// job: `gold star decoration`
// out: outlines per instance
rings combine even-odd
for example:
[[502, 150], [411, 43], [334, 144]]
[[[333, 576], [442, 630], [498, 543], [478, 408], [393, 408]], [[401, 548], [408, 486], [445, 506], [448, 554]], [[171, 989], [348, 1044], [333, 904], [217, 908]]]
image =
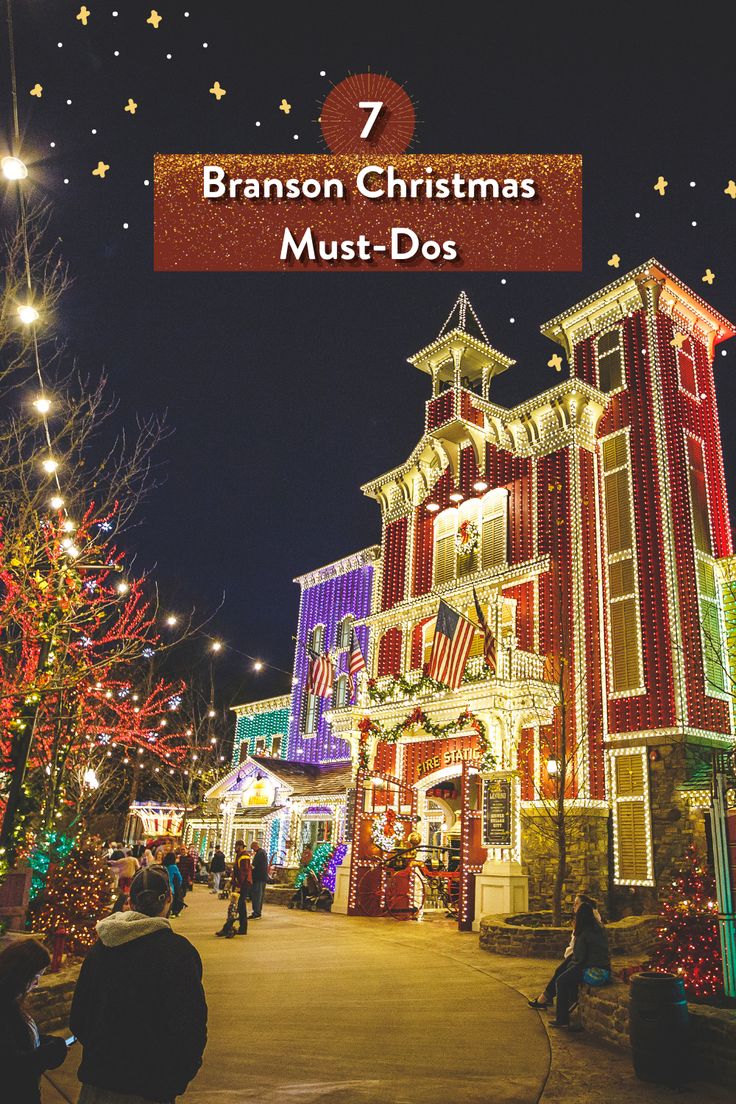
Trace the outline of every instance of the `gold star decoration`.
[[657, 191], [662, 198], [665, 195], [665, 191], [668, 186], [668, 181], [664, 177], [660, 175], [657, 181], [653, 186], [653, 190]]
[[213, 86], [209, 90], [210, 93], [215, 96], [216, 100], [219, 102], [221, 98], [227, 94], [227, 90], [221, 87], [219, 81], [215, 81]]
[[162, 20], [162, 16], [154, 9], [152, 9], [149, 18], [146, 20], [147, 24], [152, 25], [154, 29], [158, 29], [159, 25]]
[[620, 256], [615, 252], [607, 262], [608, 265], [615, 268], [618, 268], [620, 264]]
[[84, 4], [83, 4], [80, 9], [79, 13], [76, 15], [76, 19], [82, 23], [82, 25], [86, 27], [90, 14], [91, 14]]
[[724, 194], [728, 195], [731, 199], [736, 199], [736, 181], [729, 179], [727, 187], [724, 190]]
[[674, 336], [670, 343], [672, 345], [678, 349], [681, 349], [687, 339], [687, 335], [678, 331]]
[[562, 369], [562, 357], [558, 354], [554, 354], [547, 363], [549, 367], [553, 368], [559, 373]]
[[92, 175], [104, 178], [107, 171], [110, 169], [110, 165], [105, 163], [104, 161], [99, 161], [96, 169], [92, 170]]
[[282, 98], [279, 108], [284, 114], [288, 115], [291, 110], [291, 106], [285, 98]]
[[43, 88], [40, 83], [36, 83], [30, 91], [30, 95], [39, 98], [42, 96]]
[[124, 110], [132, 115], [136, 112], [138, 105], [132, 98], [129, 98], [127, 104], [124, 108]]
[[715, 275], [710, 268], [706, 268], [706, 272], [702, 277], [702, 282], [712, 285], [715, 278]]

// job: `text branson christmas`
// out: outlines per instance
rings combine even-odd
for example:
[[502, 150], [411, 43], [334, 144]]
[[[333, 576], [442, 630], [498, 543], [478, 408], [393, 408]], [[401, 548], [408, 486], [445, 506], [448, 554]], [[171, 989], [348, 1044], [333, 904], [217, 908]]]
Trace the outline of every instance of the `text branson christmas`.
[[[537, 195], [534, 179], [466, 177], [456, 172], [450, 176], [434, 176], [432, 167], [426, 167], [423, 176], [406, 179], [398, 174], [393, 166], [366, 165], [355, 176], [355, 191], [365, 199], [383, 201], [421, 200], [446, 201], [458, 200], [488, 202], [495, 200], [532, 200]], [[280, 254], [280, 261], [298, 260], [371, 260], [374, 252], [389, 253], [392, 261], [409, 261], [419, 253], [428, 261], [451, 261], [458, 258], [456, 241], [423, 240], [409, 227], [391, 227], [389, 245], [371, 242], [363, 233], [354, 239], [329, 241], [317, 238], [309, 226], [297, 241], [288, 227], [284, 230]], [[232, 177], [219, 165], [203, 165], [203, 198], [211, 200], [229, 199], [254, 201], [295, 200], [324, 200], [348, 202], [351, 194], [341, 178], [248, 178]]]

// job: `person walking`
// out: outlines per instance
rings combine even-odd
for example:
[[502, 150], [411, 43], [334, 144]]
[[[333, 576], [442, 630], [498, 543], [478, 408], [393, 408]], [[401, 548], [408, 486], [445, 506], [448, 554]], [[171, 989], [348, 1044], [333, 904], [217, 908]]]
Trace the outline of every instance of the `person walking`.
[[[199, 954], [189, 941], [172, 930], [168, 917], [173, 898], [167, 870], [155, 864], [139, 871], [130, 887], [131, 911], [107, 916], [96, 925], [99, 939], [83, 962], [72, 1003], [69, 1026], [84, 1047], [78, 1075], [82, 1085], [78, 1104], [144, 1104], [152, 1101], [170, 1104], [183, 1093], [199, 1070], [207, 1039], [207, 1006], [202, 983], [202, 966]], [[134, 1026], [136, 1034], [135, 1056], [121, 1042]]]
[[177, 856], [172, 850], [163, 856], [163, 865], [169, 878], [172, 897], [172, 902], [170, 913], [172, 917], [177, 917], [185, 905], [183, 898], [182, 877], [177, 864]]
[[45, 947], [34, 939], [11, 943], [0, 954], [0, 1064], [3, 1099], [14, 1104], [40, 1104], [40, 1077], [45, 1070], [57, 1068], [64, 1062], [68, 1052], [66, 1041], [62, 1037], [40, 1034], [35, 1022], [24, 1008], [24, 1000], [36, 986], [52, 959]]
[[[235, 844], [235, 858], [233, 864], [231, 880], [231, 899], [225, 924], [215, 935], [230, 938], [236, 935], [247, 935], [248, 926], [247, 905], [247, 894], [252, 882], [251, 861], [243, 840], [238, 840]], [[234, 931], [234, 924], [236, 916], [238, 921], [238, 931]]]
[[182, 847], [179, 854], [178, 864], [182, 880], [182, 896], [184, 897], [193, 889], [196, 866], [193, 855], [188, 851]]
[[248, 919], [261, 918], [265, 887], [268, 881], [268, 854], [255, 839], [252, 844], [252, 887], [251, 892], [252, 912]]
[[210, 865], [210, 873], [212, 877], [212, 893], [219, 894], [221, 880], [226, 868], [225, 856], [218, 843], [212, 857]]

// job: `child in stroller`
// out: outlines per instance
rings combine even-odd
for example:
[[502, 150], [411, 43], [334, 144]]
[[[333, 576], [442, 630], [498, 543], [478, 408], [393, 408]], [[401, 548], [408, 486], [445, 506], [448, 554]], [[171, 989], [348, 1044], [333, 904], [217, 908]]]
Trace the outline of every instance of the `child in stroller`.
[[309, 871], [300, 887], [296, 890], [288, 904], [288, 908], [292, 909], [296, 908], [311, 911], [321, 910], [331, 911], [333, 900], [333, 895], [330, 891], [323, 887], [314, 872]]

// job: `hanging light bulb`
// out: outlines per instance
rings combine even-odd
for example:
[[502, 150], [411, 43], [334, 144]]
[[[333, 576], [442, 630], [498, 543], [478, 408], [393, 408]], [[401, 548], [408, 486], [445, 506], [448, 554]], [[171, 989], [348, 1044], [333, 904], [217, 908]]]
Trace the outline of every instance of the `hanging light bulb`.
[[46, 396], [41, 396], [33, 401], [33, 406], [40, 414], [45, 415], [51, 410], [51, 402]]
[[221, 641], [217, 640], [213, 640], [211, 644], [211, 650], [214, 652], [219, 652], [222, 647]]
[[555, 758], [551, 757], [547, 762], [547, 772], [550, 777], [556, 776], [558, 772], [558, 762]]
[[59, 510], [63, 508], [64, 502], [63, 498], [59, 495], [55, 495], [50, 499], [49, 504], [51, 508], [55, 510]]
[[263, 669], [264, 665], [262, 661], [256, 660], [253, 664], [253, 669], [255, 672], [259, 672]]
[[37, 321], [39, 317], [39, 314], [35, 307], [31, 304], [23, 304], [18, 307], [18, 315], [21, 321], [25, 325], [29, 325]]
[[58, 468], [58, 462], [52, 457], [48, 457], [42, 461], [42, 466], [44, 470], [47, 474], [53, 474]]
[[28, 174], [28, 169], [22, 160], [14, 156], [4, 156], [0, 163], [2, 172], [6, 179], [15, 181], [27, 178]]
[[90, 789], [98, 789], [100, 784], [94, 769], [89, 768], [84, 772], [83, 779], [84, 784]]
[[130, 588], [128, 582], [122, 581], [117, 584], [116, 589], [117, 593], [121, 595], [127, 594]]
[[168, 615], [166, 619], [166, 624], [171, 627], [176, 626], [178, 618], [174, 615]]
[[426, 510], [431, 513], [435, 513], [439, 511], [440, 508], [438, 504], [434, 502], [430, 502], [426, 504]]
[[455, 491], [448, 496], [451, 502], [458, 503], [463, 501], [464, 495], [458, 491]]
[[216, 711], [214, 709], [210, 709], [209, 711], [208, 709], [208, 717], [213, 719], [216, 715]]
[[73, 532], [76, 528], [75, 524], [72, 520], [67, 518], [62, 525], [62, 529], [66, 532]]

